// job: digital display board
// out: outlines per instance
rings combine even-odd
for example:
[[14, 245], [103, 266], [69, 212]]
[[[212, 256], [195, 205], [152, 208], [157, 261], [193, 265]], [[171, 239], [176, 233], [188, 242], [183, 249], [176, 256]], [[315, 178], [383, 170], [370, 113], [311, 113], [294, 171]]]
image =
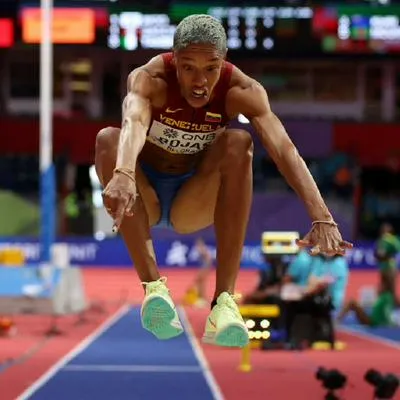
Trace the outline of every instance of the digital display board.
[[110, 22], [107, 43], [108, 47], [115, 49], [121, 48], [127, 50], [134, 50], [138, 48], [149, 49], [171, 49], [173, 42], [173, 37], [176, 27], [171, 21], [167, 14], [146, 14], [134, 11], [132, 12], [123, 12], [110, 15]]
[[[53, 43], [58, 44], [90, 44], [95, 42], [95, 14], [93, 10], [89, 8], [56, 8], [53, 10], [52, 27], [52, 35]], [[21, 13], [22, 33], [22, 38], [25, 43], [40, 43], [41, 37], [42, 18], [40, 8], [24, 8]]]
[[228, 48], [233, 51], [249, 51], [277, 56], [298, 55], [309, 55], [322, 56], [328, 54], [400, 54], [400, 5], [376, 7], [359, 5], [325, 6], [312, 7], [304, 6], [295, 7], [291, 6], [279, 7], [272, 6], [260, 7], [219, 7], [174, 4], [167, 13], [147, 13], [136, 11], [110, 10], [110, 22], [106, 45], [113, 49], [134, 50], [140, 48], [167, 49], [171, 47], [175, 28], [182, 18], [193, 13], [205, 13], [220, 19], [227, 33]]
[[[209, 14], [219, 19], [227, 32], [228, 46], [231, 55], [285, 57], [313, 56], [318, 57], [337, 55], [342, 56], [359, 54], [373, 57], [378, 55], [391, 56], [400, 56], [400, 4], [346, 4], [337, 2], [333, 4], [320, 1], [318, 5], [308, 6], [306, 1], [294, 1], [289, 5], [271, 5], [271, 1], [261, 6], [217, 6], [210, 2], [198, 4], [173, 2], [169, 5], [166, 3], [156, 11], [143, 3], [133, 6], [127, 2], [91, 1], [66, 1], [62, 4], [55, 1], [53, 37], [55, 44], [90, 45], [117, 50], [134, 51], [138, 49], [169, 50], [172, 46], [174, 33], [177, 25], [185, 17], [192, 14]], [[40, 10], [38, 5], [20, 4], [18, 15], [13, 22], [15, 43], [30, 45], [40, 43]]]
[[334, 8], [323, 7], [315, 9], [313, 20], [313, 32], [317, 33], [322, 41], [322, 51], [326, 53], [396, 54], [400, 52], [400, 6], [380, 7], [356, 6], [342, 6]]
[[[312, 20], [313, 11], [307, 7], [265, 7], [261, 8], [253, 7], [197, 7], [178, 6], [174, 5], [168, 14], [147, 14], [139, 12], [122, 11], [118, 12], [111, 12], [108, 42], [109, 48], [119, 48], [130, 50], [141, 48], [167, 49], [172, 46], [174, 32], [177, 25], [185, 16], [195, 13], [203, 13], [211, 15], [221, 20], [226, 30], [228, 39], [228, 48], [232, 50], [239, 50], [244, 49], [249, 50], [260, 49], [271, 50], [274, 46], [274, 30], [278, 29], [287, 35], [291, 29], [295, 35], [298, 27], [286, 23], [288, 14], [294, 21], [301, 20]], [[282, 16], [283, 23], [276, 21]]]
[[13, 20], [9, 18], [0, 18], [0, 48], [9, 48], [13, 46], [14, 44], [14, 31]]
[[258, 49], [262, 49], [266, 51], [275, 51], [276, 49], [293, 47], [293, 39], [296, 38], [301, 31], [305, 33], [313, 17], [313, 10], [309, 7], [245, 7], [241, 8], [237, 7], [228, 8], [218, 7], [213, 7], [208, 10], [208, 13], [221, 20], [227, 32], [228, 44], [228, 48], [233, 49], [246, 49], [251, 50]]

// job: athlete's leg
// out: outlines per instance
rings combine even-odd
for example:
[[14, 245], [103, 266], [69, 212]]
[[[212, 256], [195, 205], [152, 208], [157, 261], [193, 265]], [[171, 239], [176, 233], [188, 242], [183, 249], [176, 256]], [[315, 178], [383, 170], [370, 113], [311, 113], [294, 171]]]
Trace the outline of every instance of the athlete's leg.
[[370, 317], [361, 306], [359, 303], [354, 300], [350, 300], [343, 308], [340, 312], [337, 317], [338, 322], [342, 322], [347, 314], [352, 311], [354, 312], [356, 316], [358, 321], [362, 324], [367, 325], [371, 325], [371, 319]]
[[[135, 203], [132, 217], [125, 217], [121, 226], [120, 231], [126, 244], [128, 251], [133, 261], [139, 277], [142, 282], [147, 282], [154, 281], [160, 278], [156, 262], [150, 231], [150, 226], [156, 223], [160, 217], [160, 208], [157, 196], [146, 177], [138, 166], [137, 168], [136, 177], [139, 195]], [[96, 141], [95, 166], [101, 184], [105, 187], [112, 177], [116, 162], [117, 149], [119, 138], [120, 129], [116, 128], [105, 128], [98, 133]]]
[[[160, 209], [158, 197], [138, 165], [136, 171], [136, 179], [139, 195], [135, 202], [132, 217], [125, 217], [120, 228], [123, 237], [140, 279], [145, 288], [145, 298], [143, 302], [141, 311], [142, 325], [160, 339], [168, 339], [181, 334], [183, 330], [178, 316], [164, 279], [160, 279], [150, 233], [150, 225], [156, 224], [160, 217]], [[99, 132], [96, 142], [96, 171], [103, 186], [107, 184], [112, 177], [115, 166], [120, 129], [114, 128], [106, 128]]]
[[217, 257], [216, 286], [212, 311], [207, 319], [203, 341], [208, 343], [231, 347], [242, 347], [248, 344], [248, 331], [237, 305], [232, 297], [235, 287], [250, 210], [252, 195], [252, 159], [253, 145], [251, 137], [247, 132], [239, 130], [228, 130], [217, 138], [205, 155], [196, 173], [179, 191], [171, 210], [171, 221], [174, 227], [178, 232], [185, 233], [196, 231], [214, 223], [217, 242]]
[[250, 134], [241, 130], [228, 130], [217, 138], [207, 151], [194, 176], [182, 186], [175, 199], [171, 209], [171, 222], [176, 232], [187, 233], [197, 231], [214, 223], [217, 242], [217, 262], [215, 298], [222, 292], [228, 292], [233, 294], [236, 280], [240, 265], [242, 251], [250, 210], [252, 198], [252, 162], [253, 144]]

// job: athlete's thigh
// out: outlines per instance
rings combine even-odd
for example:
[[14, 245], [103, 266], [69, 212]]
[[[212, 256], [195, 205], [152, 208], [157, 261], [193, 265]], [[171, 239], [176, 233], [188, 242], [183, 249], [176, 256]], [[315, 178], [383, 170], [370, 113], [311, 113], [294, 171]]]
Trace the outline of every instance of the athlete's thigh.
[[170, 220], [174, 230], [180, 233], [191, 233], [202, 229], [214, 223], [214, 215], [221, 179], [219, 167], [226, 140], [226, 135], [230, 133], [225, 130], [210, 147], [204, 157], [197, 169], [195, 174], [181, 187], [174, 200], [170, 212]]
[[157, 194], [144, 173], [139, 164], [138, 164], [136, 168], [136, 176], [138, 191], [148, 215], [150, 227], [157, 224], [161, 217], [161, 209], [159, 200]]
[[[116, 161], [120, 130], [119, 128], [113, 128], [106, 128], [99, 132], [96, 142], [96, 170], [104, 186], [108, 183], [112, 176]], [[136, 177], [137, 189], [142, 200], [149, 219], [150, 226], [155, 225], [159, 220], [161, 215], [159, 199], [151, 184], [138, 163], [136, 169]]]
[[214, 223], [214, 214], [220, 183], [220, 173], [217, 171], [208, 176], [200, 173], [197, 173], [185, 183], [179, 191], [172, 204], [170, 212], [170, 220], [173, 227], [178, 233], [191, 233], [202, 229]]

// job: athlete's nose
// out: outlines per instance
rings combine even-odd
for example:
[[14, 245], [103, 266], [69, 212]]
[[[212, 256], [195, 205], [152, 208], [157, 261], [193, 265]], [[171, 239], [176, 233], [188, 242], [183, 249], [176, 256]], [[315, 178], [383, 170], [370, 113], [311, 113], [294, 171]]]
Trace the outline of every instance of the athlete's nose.
[[206, 75], [200, 72], [197, 72], [194, 77], [193, 81], [193, 85], [197, 88], [202, 89], [206, 85], [207, 81]]

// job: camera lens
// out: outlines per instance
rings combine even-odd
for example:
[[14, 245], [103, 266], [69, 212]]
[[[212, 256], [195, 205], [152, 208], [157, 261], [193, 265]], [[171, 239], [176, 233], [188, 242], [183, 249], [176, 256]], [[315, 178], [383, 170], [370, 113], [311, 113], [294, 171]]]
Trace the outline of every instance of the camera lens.
[[321, 367], [319, 367], [316, 373], [316, 379], [322, 381], [326, 379], [328, 372], [325, 368]]
[[380, 373], [374, 369], [371, 369], [367, 371], [364, 377], [365, 380], [369, 383], [375, 386], [377, 386], [382, 379], [382, 377]]

